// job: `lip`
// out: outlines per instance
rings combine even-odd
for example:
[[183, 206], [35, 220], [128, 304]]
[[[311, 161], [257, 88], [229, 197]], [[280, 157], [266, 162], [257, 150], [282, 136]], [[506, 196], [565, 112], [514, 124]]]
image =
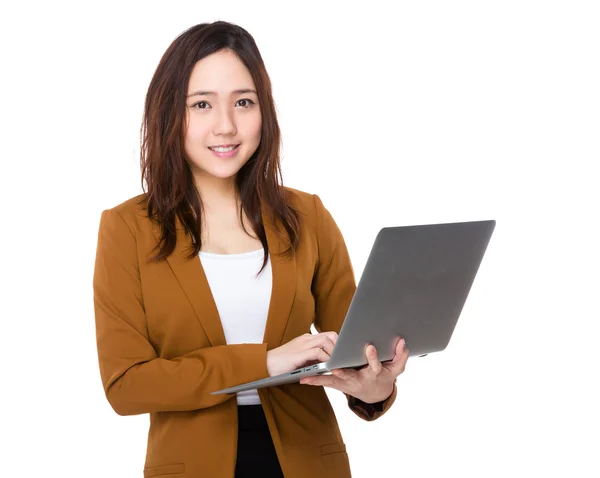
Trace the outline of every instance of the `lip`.
[[230, 144], [228, 145], [224, 145], [212, 146], [215, 147], [223, 147], [236, 146], [232, 151], [226, 152], [217, 152], [209, 148], [212, 148], [210, 147], [208, 148], [214, 155], [220, 158], [230, 158], [236, 156], [240, 148], [240, 144], [234, 145], [236, 144]]

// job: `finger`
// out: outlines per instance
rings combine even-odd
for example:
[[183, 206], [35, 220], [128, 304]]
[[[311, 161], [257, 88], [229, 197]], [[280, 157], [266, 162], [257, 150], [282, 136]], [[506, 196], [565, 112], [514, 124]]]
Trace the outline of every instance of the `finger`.
[[378, 355], [376, 349], [373, 345], [369, 345], [366, 351], [369, 367], [374, 374], [377, 375], [382, 371], [382, 365], [378, 358]]
[[334, 343], [328, 335], [321, 334], [316, 336], [307, 344], [311, 347], [317, 347], [321, 348], [326, 351], [330, 356], [333, 351]]
[[401, 356], [408, 354], [408, 350], [406, 346], [405, 339], [401, 337], [397, 344], [395, 349], [395, 353], [393, 361], [397, 361]]
[[394, 377], [396, 377], [400, 375], [405, 372], [408, 357], [399, 356], [402, 357], [396, 362], [391, 365], [390, 370]]
[[407, 350], [405, 339], [403, 338], [401, 338], [396, 347], [396, 355], [400, 355], [406, 353], [408, 349]]
[[329, 338], [335, 345], [336, 340], [337, 342], [338, 334], [334, 331], [326, 331], [328, 332], [323, 332], [317, 335], [322, 336]]
[[400, 355], [407, 358], [405, 359], [408, 359], [409, 355], [409, 350], [406, 345], [405, 338], [401, 339], [401, 348]]
[[321, 334], [323, 336], [327, 338], [331, 343], [335, 345], [335, 342], [336, 344], [338, 338], [338, 334], [337, 333], [333, 331], [328, 331], [330, 332], [325, 332]]
[[316, 377], [305, 378], [300, 380], [300, 384], [306, 385], [317, 386], [323, 386], [332, 388], [341, 391], [345, 393], [349, 393], [343, 381], [341, 381], [335, 377], [331, 376], [318, 376]]
[[314, 376], [312, 377], [302, 378], [299, 383], [302, 384], [312, 385], [319, 386], [330, 386], [335, 384], [334, 377], [330, 378], [329, 376]]
[[401, 339], [398, 345], [396, 355], [391, 363], [389, 368], [395, 376], [397, 376], [404, 372], [408, 358], [409, 358], [409, 352], [404, 339]]
[[358, 376], [358, 372], [354, 370], [350, 369], [335, 369], [330, 373], [336, 377], [344, 381], [349, 381], [356, 380]]
[[315, 347], [304, 351], [302, 358], [305, 363], [311, 361], [326, 362], [330, 359], [330, 355], [326, 351], [319, 347]]

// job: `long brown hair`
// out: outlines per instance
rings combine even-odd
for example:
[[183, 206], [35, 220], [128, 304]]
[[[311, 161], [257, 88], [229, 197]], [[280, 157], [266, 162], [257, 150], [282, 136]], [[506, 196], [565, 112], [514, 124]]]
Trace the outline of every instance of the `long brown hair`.
[[236, 175], [236, 198], [241, 201], [240, 220], [245, 212], [265, 251], [263, 264], [258, 274], [266, 267], [269, 252], [260, 206], [264, 203], [271, 216], [282, 223], [287, 233], [290, 245], [283, 255], [294, 254], [298, 242], [299, 228], [298, 212], [289, 203], [282, 182], [280, 159], [281, 136], [272, 93], [271, 83], [262, 58], [253, 37], [242, 27], [223, 21], [195, 25], [178, 36], [164, 53], [152, 78], [147, 92], [140, 136], [140, 158], [143, 190], [146, 194], [142, 201], [147, 206], [148, 216], [160, 224], [162, 232], [160, 241], [156, 248], [160, 251], [150, 260], [159, 261], [169, 256], [175, 248], [177, 219], [192, 238], [191, 259], [201, 250], [201, 233], [202, 203], [184, 152], [186, 96], [191, 73], [196, 63], [208, 55], [226, 49], [234, 52], [250, 72], [256, 87], [262, 119], [261, 139], [257, 150]]

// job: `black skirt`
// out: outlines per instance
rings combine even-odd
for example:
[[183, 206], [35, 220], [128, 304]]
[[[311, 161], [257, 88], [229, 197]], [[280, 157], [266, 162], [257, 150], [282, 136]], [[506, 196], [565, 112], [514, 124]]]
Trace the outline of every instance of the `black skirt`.
[[237, 457], [235, 472], [235, 478], [254, 478], [259, 476], [263, 478], [284, 478], [275, 450], [262, 405], [238, 406], [238, 434]]

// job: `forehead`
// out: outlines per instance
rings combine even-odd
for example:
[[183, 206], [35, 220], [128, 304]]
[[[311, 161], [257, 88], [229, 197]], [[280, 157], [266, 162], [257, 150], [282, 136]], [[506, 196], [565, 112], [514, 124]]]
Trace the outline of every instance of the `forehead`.
[[197, 62], [194, 67], [191, 74], [188, 89], [188, 94], [198, 90], [208, 90], [216, 92], [219, 94], [227, 94], [234, 90], [241, 89], [254, 89], [255, 86], [249, 71], [246, 67], [239, 59], [236, 54], [228, 50], [224, 50], [212, 54]]

